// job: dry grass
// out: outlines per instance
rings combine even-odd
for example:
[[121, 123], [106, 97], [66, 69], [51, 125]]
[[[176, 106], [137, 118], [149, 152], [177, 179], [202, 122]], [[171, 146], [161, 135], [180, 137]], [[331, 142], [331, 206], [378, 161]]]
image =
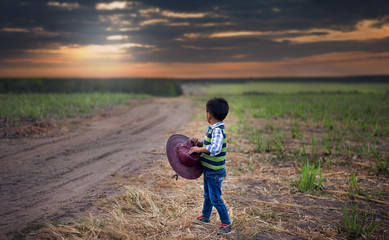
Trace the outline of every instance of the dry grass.
[[[389, 178], [369, 174], [365, 167], [357, 164], [328, 164], [323, 167], [324, 191], [311, 195], [301, 193], [289, 183], [298, 177], [299, 170], [295, 161], [279, 161], [273, 152], [256, 153], [253, 144], [244, 136], [230, 132], [227, 168], [227, 177], [223, 183], [223, 195], [233, 223], [233, 233], [221, 237], [216, 234], [218, 228], [216, 224], [219, 220], [215, 209], [211, 218], [211, 223], [206, 225], [194, 225], [193, 220], [201, 213], [203, 198], [202, 178], [192, 181], [179, 178], [177, 182], [170, 177], [174, 174], [166, 158], [163, 146], [151, 150], [156, 156], [154, 167], [143, 171], [140, 175], [127, 179], [121, 193], [97, 203], [100, 213], [67, 223], [59, 224], [49, 224], [37, 234], [43, 239], [345, 239], [344, 234], [338, 233], [337, 226], [342, 224], [342, 215], [341, 210], [345, 202], [360, 200], [360, 209], [374, 214], [380, 220], [384, 220], [384, 224], [373, 234], [373, 239], [388, 239], [388, 219], [389, 211], [388, 196], [376, 196], [369, 200], [343, 194], [349, 191], [349, 170], [354, 169], [359, 177], [361, 188], [370, 189], [375, 192], [385, 191], [389, 190]], [[202, 137], [207, 126], [201, 115], [178, 132], [189, 136]], [[294, 152], [295, 142], [285, 140], [285, 154]], [[227, 127], [236, 123], [237, 118], [231, 115], [226, 122]], [[273, 122], [278, 126], [284, 126], [285, 122], [279, 119]], [[258, 121], [250, 124], [260, 124]], [[339, 156], [340, 163], [343, 157]]]
[[[202, 178], [192, 181], [181, 178], [177, 181], [171, 178], [174, 173], [166, 158], [163, 146], [159, 148], [150, 150], [157, 157], [153, 168], [145, 170], [140, 174], [128, 180], [119, 195], [113, 196], [96, 204], [101, 213], [96, 216], [89, 216], [80, 220], [57, 224], [49, 224], [44, 228], [40, 230], [39, 236], [43, 239], [215, 239], [218, 226], [214, 224], [204, 225], [196, 225], [192, 223], [201, 213], [203, 200], [202, 195]], [[197, 122], [188, 123], [188, 128], [197, 130], [181, 132], [187, 135], [200, 136], [200, 127]], [[218, 222], [218, 217], [215, 211], [211, 217], [212, 222]], [[233, 208], [229, 206], [229, 214], [233, 216]]]

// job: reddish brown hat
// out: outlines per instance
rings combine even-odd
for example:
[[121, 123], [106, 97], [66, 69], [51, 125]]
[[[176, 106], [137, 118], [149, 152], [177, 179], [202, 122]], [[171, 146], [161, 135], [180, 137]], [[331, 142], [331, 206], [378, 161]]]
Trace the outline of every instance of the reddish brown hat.
[[195, 146], [194, 142], [187, 137], [183, 135], [177, 134], [173, 134], [175, 135], [170, 136], [167, 142], [166, 147], [166, 151], [169, 162], [174, 171], [180, 176], [187, 179], [196, 179], [202, 175], [202, 167], [200, 161], [200, 153], [188, 154], [191, 147]]

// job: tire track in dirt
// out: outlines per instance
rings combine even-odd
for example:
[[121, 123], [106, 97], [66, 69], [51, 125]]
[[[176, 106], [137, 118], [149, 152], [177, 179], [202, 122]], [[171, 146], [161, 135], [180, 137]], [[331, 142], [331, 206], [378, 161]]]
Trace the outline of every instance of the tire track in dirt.
[[90, 207], [101, 195], [114, 193], [117, 189], [107, 182], [113, 174], [132, 175], [150, 165], [156, 157], [148, 151], [157, 148], [163, 148], [169, 134], [175, 132], [190, 120], [192, 103], [187, 99], [178, 99], [158, 99], [140, 106], [135, 107], [118, 116], [96, 121], [69, 133], [63, 136], [37, 139], [0, 139], [0, 239], [3, 239], [8, 231], [23, 228], [27, 223], [70, 219], [75, 217]]

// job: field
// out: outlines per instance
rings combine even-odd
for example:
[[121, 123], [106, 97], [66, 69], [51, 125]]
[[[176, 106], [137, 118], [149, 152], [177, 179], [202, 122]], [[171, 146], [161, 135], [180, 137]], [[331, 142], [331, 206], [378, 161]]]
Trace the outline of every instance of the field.
[[[121, 187], [121, 193], [95, 203], [100, 211], [72, 221], [50, 223], [42, 226], [30, 226], [23, 231], [28, 235], [46, 239], [348, 239], [388, 239], [389, 230], [389, 98], [386, 85], [359, 86], [355, 89], [336, 88], [332, 83], [320, 88], [302, 88], [297, 85], [271, 86], [278, 91], [286, 94], [262, 94], [271, 91], [246, 85], [237, 88], [221, 85], [210, 85], [202, 90], [213, 95], [224, 96], [230, 102], [230, 112], [226, 121], [228, 140], [227, 178], [223, 183], [223, 195], [233, 222], [233, 233], [226, 236], [216, 236], [218, 217], [214, 210], [211, 220], [212, 224], [201, 226], [193, 225], [192, 221], [201, 214], [202, 202], [202, 179], [191, 181], [180, 178], [176, 181], [171, 178], [174, 173], [166, 160], [164, 145], [149, 150], [155, 157], [154, 166], [131, 178], [117, 180], [116, 184]], [[195, 118], [178, 132], [189, 136], [202, 137], [207, 126], [204, 115], [204, 105], [209, 96], [188, 96], [195, 104]], [[323, 88], [326, 93], [298, 93], [303, 92], [321, 92]], [[234, 94], [226, 94], [225, 89], [230, 89]], [[243, 92], [252, 94], [244, 96]]]
[[64, 119], [73, 118], [77, 116], [87, 116], [91, 114], [96, 114], [117, 105], [127, 105], [130, 100], [150, 97], [148, 95], [136, 94], [129, 94], [119, 93], [115, 94], [107, 93], [75, 93], [73, 94], [0, 94], [0, 118], [1, 122], [0, 129], [0, 135], [6, 137], [30, 135], [34, 132], [36, 133], [43, 132], [55, 124], [61, 123]]
[[389, 92], [389, 84], [381, 83], [383, 84], [355, 83], [332, 83], [330, 84], [321, 82], [300, 82], [302, 83], [295, 82], [291, 83], [279, 82], [251, 82], [244, 84], [211, 84], [206, 87], [202, 87], [201, 90], [207, 94], [215, 94], [219, 93], [228, 95], [229, 94], [256, 93], [273, 93], [280, 94], [303, 93], [337, 92], [341, 92], [348, 93], [352, 92], [369, 93], [377, 93], [384, 94]]

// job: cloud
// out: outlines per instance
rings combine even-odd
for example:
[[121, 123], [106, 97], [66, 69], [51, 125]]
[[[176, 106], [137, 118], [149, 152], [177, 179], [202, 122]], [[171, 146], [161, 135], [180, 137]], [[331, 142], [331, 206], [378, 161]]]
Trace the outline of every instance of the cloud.
[[[377, 53], [389, 51], [389, 4], [382, 0], [369, 1], [355, 0], [352, 5], [342, 1], [329, 0], [325, 1], [295, 0], [289, 1], [271, 0], [267, 1], [247, 0], [243, 1], [223, 0], [208, 1], [204, 0], [192, 1], [170, 0], [115, 1], [109, 0], [85, 1], [69, 0], [65, 1], [47, 0], [27, 1], [0, 1], [0, 66], [6, 62], [15, 65], [18, 61], [31, 63], [35, 57], [43, 64], [46, 55], [48, 63], [61, 62], [65, 59], [77, 62], [78, 53], [96, 57], [96, 62], [114, 63], [156, 63], [165, 64], [174, 63], [199, 64], [215, 64], [220, 62], [241, 63], [255, 62], [272, 63], [296, 59], [300, 60], [314, 56], [322, 58], [339, 53], [345, 57], [348, 53]], [[33, 52], [42, 49], [63, 49], [57, 52]], [[55, 57], [62, 60], [56, 62]]]
[[131, 3], [126, 1], [113, 1], [115, 2], [105, 3], [97, 3], [96, 5], [96, 9], [99, 10], [112, 10], [121, 9], [125, 9], [130, 6], [131, 6]]
[[153, 25], [164, 23], [168, 23], [170, 21], [166, 19], [149, 19], [151, 20], [147, 20], [140, 23], [140, 26]]
[[124, 40], [128, 39], [128, 36], [124, 35], [114, 35], [110, 36], [107, 36], [106, 39], [109, 40]]
[[21, 28], [17, 27], [13, 28], [8, 28], [7, 27], [0, 29], [0, 32], [10, 33], [14, 33], [18, 34], [19, 33], [28, 33], [32, 35], [33, 36], [39, 36], [52, 37], [60, 35], [60, 33], [59, 33], [48, 31], [41, 27], [25, 28]]
[[129, 48], [137, 47], [150, 48], [155, 47], [151, 45], [146, 45], [134, 43], [124, 43], [122, 44], [117, 44], [95, 45], [87, 45], [83, 46], [79, 45], [61, 46], [58, 46], [54, 49], [40, 49], [26, 50], [26, 52], [33, 53], [40, 53], [57, 54], [61, 54], [66, 53], [73, 56], [83, 58], [88, 58], [97, 57], [92, 54], [107, 54], [126, 53]]
[[[282, 42], [287, 41], [293, 44], [300, 44], [317, 42], [346, 41], [365, 41], [375, 39], [383, 39], [389, 37], [389, 24], [378, 24], [381, 22], [376, 19], [372, 20], [362, 20], [355, 25], [355, 29], [349, 31], [345, 31], [326, 29], [320, 29], [316, 28], [307, 30], [298, 30], [276, 31], [230, 31], [224, 32], [202, 33], [184, 33], [183, 37], [190, 39], [207, 38], [240, 38], [261, 37], [264, 39], [268, 39], [277, 42]], [[181, 37], [179, 41], [185, 41]]]
[[141, 29], [139, 27], [135, 27], [133, 28], [119, 28], [119, 31], [122, 32], [137, 31]]
[[107, 22], [113, 25], [113, 26], [118, 25], [118, 26], [131, 25], [132, 23], [130, 19], [129, 20], [128, 15], [124, 14], [120, 14], [116, 13], [117, 14], [105, 15], [99, 15], [98, 17], [101, 22]]
[[6, 32], [21, 33], [26, 33], [31, 32], [27, 29], [23, 28], [10, 28], [4, 27], [6, 28], [2, 28], [1, 30], [2, 32]]
[[148, 8], [144, 9], [141, 9], [138, 11], [141, 16], [147, 18], [151, 17], [155, 14], [160, 13], [160, 9], [158, 8]]
[[123, 43], [121, 44], [89, 45], [70, 45], [66, 46], [62, 45], [58, 45], [52, 48], [42, 48], [23, 50], [28, 55], [15, 59], [0, 59], [0, 62], [14, 65], [27, 63], [31, 65], [39, 66], [43, 64], [46, 66], [63, 65], [84, 65], [89, 63], [91, 67], [96, 63], [104, 62], [108, 59], [117, 63], [124, 59], [129, 60], [133, 59], [133, 55], [130, 53], [130, 49], [135, 48], [140, 48], [144, 49], [153, 48], [156, 46], [133, 43]]
[[[355, 25], [355, 29], [351, 31], [339, 31], [327, 29], [314, 29], [307, 31], [297, 31], [294, 33], [301, 33], [305, 36], [287, 37], [276, 39], [276, 41], [284, 41], [286, 40], [291, 41], [294, 43], [306, 43], [310, 42], [331, 41], [363, 41], [373, 39], [381, 39], [389, 37], [389, 24], [385, 24], [378, 27], [376, 27], [379, 22], [377, 19], [372, 20], [363, 20], [359, 22]], [[321, 32], [325, 34], [315, 35], [313, 34], [317, 32]]]
[[179, 12], [167, 11], [163, 11], [162, 10], [161, 15], [164, 16], [171, 18], [186, 18], [184, 19], [191, 18], [203, 18], [205, 17], [207, 13], [191, 13]]
[[236, 32], [223, 32], [213, 33], [208, 36], [211, 38], [216, 38], [233, 37], [245, 37], [254, 36], [258, 36], [266, 34], [267, 33], [255, 31], [238, 31]]
[[62, 3], [51, 1], [52, 2], [48, 2], [47, 5], [53, 7], [63, 8], [72, 11], [70, 10], [81, 8], [81, 5], [78, 3], [77, 2], [71, 3], [64, 2]]

